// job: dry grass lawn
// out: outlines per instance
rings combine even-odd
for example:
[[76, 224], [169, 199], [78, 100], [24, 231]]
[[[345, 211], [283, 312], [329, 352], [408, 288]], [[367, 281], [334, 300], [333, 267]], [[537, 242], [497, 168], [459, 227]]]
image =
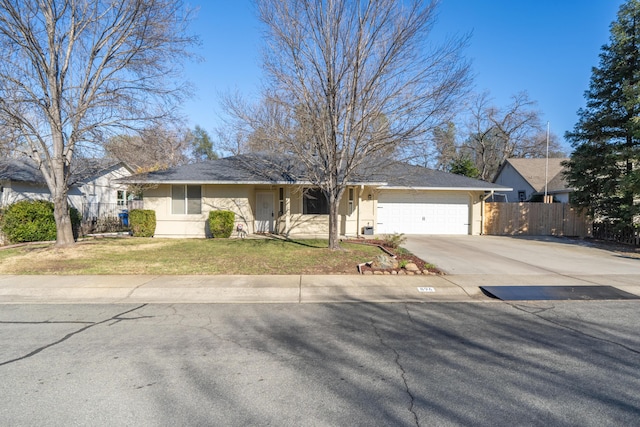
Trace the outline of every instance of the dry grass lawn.
[[377, 247], [348, 243], [343, 244], [343, 251], [330, 251], [325, 240], [312, 240], [286, 241], [274, 239], [245, 240], [227, 239], [186, 239], [105, 238], [81, 241], [71, 248], [55, 248], [53, 244], [40, 244], [0, 249], [0, 274], [68, 274], [72, 275], [93, 274], [103, 275], [112, 274], [168, 275], [209, 274], [247, 274], [251, 275], [268, 274], [357, 274], [357, 264], [370, 261], [382, 252]]

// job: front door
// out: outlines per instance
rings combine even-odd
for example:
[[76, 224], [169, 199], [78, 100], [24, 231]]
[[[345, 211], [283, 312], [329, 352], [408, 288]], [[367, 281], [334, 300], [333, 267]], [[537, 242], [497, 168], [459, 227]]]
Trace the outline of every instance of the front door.
[[273, 193], [269, 192], [259, 192], [257, 195], [256, 206], [255, 229], [255, 233], [268, 233], [273, 231], [274, 209]]

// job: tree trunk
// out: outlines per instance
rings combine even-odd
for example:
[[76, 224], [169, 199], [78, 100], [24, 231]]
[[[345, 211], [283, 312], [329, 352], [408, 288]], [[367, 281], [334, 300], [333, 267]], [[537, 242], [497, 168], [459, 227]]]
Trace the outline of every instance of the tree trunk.
[[329, 197], [329, 243], [328, 247], [332, 250], [340, 250], [341, 248], [339, 242], [339, 198]]
[[54, 205], [54, 216], [56, 224], [56, 246], [70, 246], [75, 243], [69, 211], [69, 207], [66, 190], [61, 192], [57, 192], [53, 199]]

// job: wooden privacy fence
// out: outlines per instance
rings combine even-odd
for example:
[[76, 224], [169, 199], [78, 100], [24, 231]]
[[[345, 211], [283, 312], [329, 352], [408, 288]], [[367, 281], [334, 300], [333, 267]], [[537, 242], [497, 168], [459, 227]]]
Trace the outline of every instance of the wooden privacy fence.
[[523, 235], [540, 236], [545, 235], [579, 237], [592, 237], [592, 221], [576, 209], [565, 203], [509, 203], [487, 202], [484, 206], [484, 218], [483, 233], [489, 235]]

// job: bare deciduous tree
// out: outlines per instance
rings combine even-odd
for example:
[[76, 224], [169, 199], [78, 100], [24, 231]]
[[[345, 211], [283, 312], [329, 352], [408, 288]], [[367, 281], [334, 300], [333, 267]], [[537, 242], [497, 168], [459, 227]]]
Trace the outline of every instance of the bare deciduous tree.
[[[525, 158], [545, 157], [546, 153], [546, 132], [539, 113], [535, 108], [535, 102], [530, 99], [525, 91], [512, 96], [512, 101], [505, 109], [500, 109], [491, 104], [489, 94], [485, 92], [476, 97], [470, 112], [470, 119], [467, 127], [469, 135], [459, 151], [460, 156], [471, 158], [480, 173], [480, 179], [489, 180], [493, 178], [499, 167], [505, 160], [512, 157]], [[550, 148], [555, 154], [561, 150], [554, 134], [550, 140]]]
[[236, 155], [252, 152], [287, 152], [287, 146], [279, 139], [279, 135], [285, 134], [289, 135], [293, 130], [294, 125], [290, 119], [288, 111], [272, 96], [266, 95], [258, 102], [250, 103], [239, 94], [235, 93], [223, 95], [220, 100], [222, 110], [226, 113], [222, 120], [222, 125], [216, 130], [223, 151]]
[[329, 248], [338, 249], [338, 204], [349, 182], [366, 167], [379, 171], [390, 154], [405, 158], [425, 150], [426, 138], [434, 127], [446, 121], [459, 97], [466, 89], [469, 77], [468, 64], [460, 56], [467, 37], [450, 39], [437, 47], [428, 36], [434, 23], [437, 1], [401, 0], [257, 0], [259, 15], [266, 28], [264, 66], [268, 79], [269, 98], [285, 116], [276, 127], [267, 128], [277, 143], [283, 145], [308, 171], [311, 182], [319, 187], [327, 198], [329, 206]]
[[185, 33], [190, 14], [179, 0], [58, 0], [40, 1], [0, 0], [0, 52], [3, 59], [0, 65], [0, 125], [15, 130], [28, 150], [28, 155], [36, 161], [41, 169], [54, 203], [58, 245], [72, 245], [73, 239], [67, 199], [69, 175], [77, 152], [104, 139], [104, 134], [118, 128], [137, 128], [166, 117], [173, 112], [174, 105], [186, 93], [184, 84], [176, 79], [181, 70], [179, 60], [189, 55], [187, 50], [196, 40]]
[[191, 136], [188, 130], [175, 129], [160, 125], [141, 130], [137, 135], [118, 135], [111, 138], [103, 145], [107, 155], [124, 162], [138, 173], [161, 170], [188, 163], [190, 159], [188, 151], [191, 147]]

